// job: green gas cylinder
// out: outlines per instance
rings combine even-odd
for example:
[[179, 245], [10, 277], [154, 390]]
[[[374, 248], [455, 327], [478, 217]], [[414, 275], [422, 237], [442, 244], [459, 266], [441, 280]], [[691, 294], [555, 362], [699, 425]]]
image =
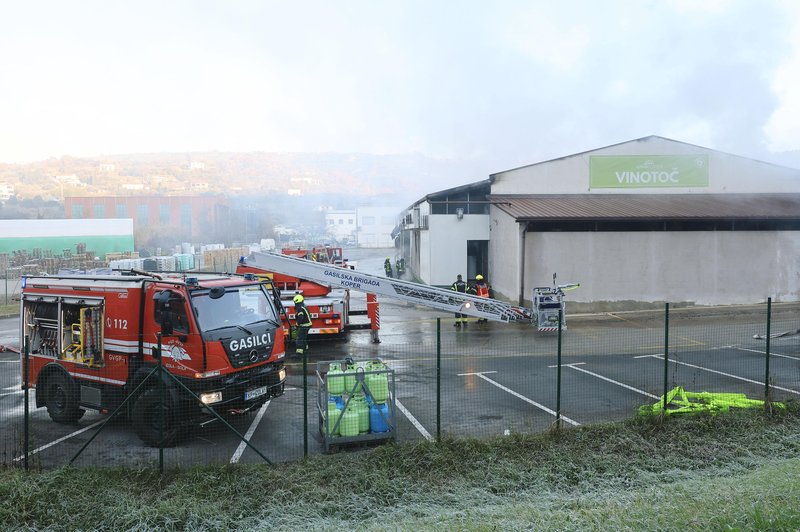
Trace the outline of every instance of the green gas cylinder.
[[353, 406], [353, 399], [346, 406], [342, 414], [340, 424], [340, 434], [344, 437], [348, 437], [357, 436], [359, 433], [359, 414]]
[[344, 392], [345, 386], [345, 378], [340, 366], [338, 363], [331, 363], [327, 375], [327, 386], [329, 395], [340, 395]]
[[370, 425], [369, 420], [369, 407], [364, 396], [359, 394], [351, 399], [350, 406], [355, 410], [358, 415], [359, 431], [360, 434], [364, 434], [369, 432]]
[[327, 407], [327, 434], [332, 436], [339, 435], [339, 427], [337, 427], [336, 424], [341, 414], [341, 410], [339, 409], [335, 400], [331, 398], [328, 402]]
[[360, 381], [357, 378], [357, 373], [359, 370], [363, 373], [364, 369], [359, 367], [354, 363], [350, 363], [344, 370], [344, 392], [353, 395], [361, 391]]
[[[365, 368], [367, 372], [365, 376], [365, 383], [375, 403], [384, 403], [388, 398], [389, 393], [388, 374], [387, 367], [381, 361], [370, 361]], [[371, 372], [378, 372], [376, 373], [369, 373]]]

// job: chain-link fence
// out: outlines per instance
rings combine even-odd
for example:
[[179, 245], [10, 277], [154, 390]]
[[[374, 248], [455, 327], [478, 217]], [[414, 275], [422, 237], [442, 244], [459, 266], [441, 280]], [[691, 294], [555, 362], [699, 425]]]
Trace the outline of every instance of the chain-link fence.
[[[20, 270], [18, 269], [7, 269], [0, 273], [0, 280], [2, 292], [2, 296], [0, 296], [0, 305], [5, 306], [13, 305], [16, 299], [18, 299], [21, 292], [22, 286]], [[4, 314], [1, 310], [0, 315]]]
[[[199, 393], [191, 380], [173, 375], [179, 357], [159, 357], [159, 363], [140, 368], [135, 380], [102, 376], [87, 361], [69, 362], [53, 357], [44, 365], [25, 342], [20, 353], [0, 353], [0, 461], [7, 466], [50, 468], [66, 464], [125, 467], [171, 467], [226, 463], [272, 463], [298, 460], [309, 454], [346, 451], [384, 443], [447, 438], [488, 438], [624, 420], [639, 415], [665, 416], [723, 412], [731, 408], [780, 409], [800, 396], [800, 327], [796, 305], [768, 305], [720, 310], [664, 308], [655, 312], [570, 316], [569, 326], [556, 333], [534, 333], [529, 325], [470, 322], [468, 327], [451, 327], [453, 320], [400, 309], [416, 318], [385, 319], [380, 344], [354, 333], [349, 342], [313, 342], [307, 357], [286, 359], [287, 378], [281, 382], [278, 367], [260, 366], [226, 376], [196, 375], [196, 379], [217, 379], [236, 395]], [[117, 395], [113, 409], [93, 409], [88, 406], [99, 403], [98, 389]], [[25, 367], [37, 377], [29, 388], [21, 385]], [[124, 367], [129, 361], [120, 353], [115, 361]]]

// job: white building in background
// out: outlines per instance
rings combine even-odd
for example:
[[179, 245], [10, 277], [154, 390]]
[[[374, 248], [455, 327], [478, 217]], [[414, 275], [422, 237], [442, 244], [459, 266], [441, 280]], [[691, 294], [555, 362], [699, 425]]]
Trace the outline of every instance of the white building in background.
[[396, 221], [396, 208], [392, 207], [358, 207], [356, 210], [356, 242], [358, 247], [373, 248], [383, 248], [394, 247], [394, 240], [391, 235], [393, 229]]
[[464, 279], [473, 279], [478, 274], [486, 275], [488, 266], [489, 220], [489, 206], [486, 198], [490, 191], [489, 180], [482, 181], [429, 194], [403, 211], [400, 219], [392, 234], [396, 239], [396, 246], [406, 261], [406, 267], [418, 278], [429, 285], [450, 286], [460, 273]]
[[15, 190], [13, 186], [7, 183], [0, 183], [0, 201], [4, 201], [10, 199], [15, 194]]
[[325, 221], [326, 233], [332, 238], [341, 243], [348, 242], [355, 242], [356, 237], [357, 219], [357, 215], [356, 210], [330, 210], [325, 213]]
[[774, 301], [799, 301], [800, 293], [800, 171], [655, 136], [650, 136], [493, 174], [486, 181], [430, 194], [401, 213], [401, 223], [393, 230], [410, 272], [431, 285], [450, 284], [458, 272], [470, 279], [477, 273], [487, 276], [499, 298], [530, 306], [534, 287], [551, 285], [553, 273], [558, 273], [558, 283], [580, 282], [580, 288], [568, 293], [573, 309], [610, 310], [637, 308], [661, 308], [663, 302], [700, 305], [761, 303], [771, 296]]

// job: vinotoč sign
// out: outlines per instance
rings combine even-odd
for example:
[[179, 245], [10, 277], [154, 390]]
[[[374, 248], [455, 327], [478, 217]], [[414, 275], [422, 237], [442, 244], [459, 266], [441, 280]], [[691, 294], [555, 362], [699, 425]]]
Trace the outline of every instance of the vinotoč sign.
[[708, 154], [690, 155], [617, 156], [590, 156], [590, 188], [641, 188], [664, 187], [707, 187], [709, 183], [708, 172]]

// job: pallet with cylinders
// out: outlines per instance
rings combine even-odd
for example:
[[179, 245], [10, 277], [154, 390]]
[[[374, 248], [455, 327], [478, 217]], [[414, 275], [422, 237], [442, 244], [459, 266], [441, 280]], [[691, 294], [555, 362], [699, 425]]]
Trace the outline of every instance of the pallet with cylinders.
[[317, 402], [320, 432], [326, 452], [334, 445], [363, 442], [394, 439], [396, 434], [395, 381], [394, 371], [378, 359], [363, 361], [356, 361], [349, 358], [343, 360], [318, 362], [316, 372], [318, 395]]

